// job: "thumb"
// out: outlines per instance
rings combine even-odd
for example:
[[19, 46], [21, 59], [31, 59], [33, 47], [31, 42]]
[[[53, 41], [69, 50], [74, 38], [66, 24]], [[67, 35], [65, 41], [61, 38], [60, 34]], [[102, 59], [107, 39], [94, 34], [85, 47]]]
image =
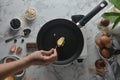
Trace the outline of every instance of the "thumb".
[[50, 56], [54, 51], [53, 47], [51, 50], [47, 51], [42, 50], [41, 53], [47, 56]]

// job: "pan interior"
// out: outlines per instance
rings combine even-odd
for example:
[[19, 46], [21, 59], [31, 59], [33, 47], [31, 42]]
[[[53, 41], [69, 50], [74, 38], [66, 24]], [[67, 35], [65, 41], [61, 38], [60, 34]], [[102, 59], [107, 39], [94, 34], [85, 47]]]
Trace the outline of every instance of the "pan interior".
[[37, 41], [38, 49], [41, 50], [50, 50], [51, 48], [55, 48], [57, 45], [57, 41], [60, 37], [64, 37], [65, 39], [65, 41], [64, 46], [58, 47], [57, 46], [58, 57], [58, 61], [63, 61], [71, 59], [73, 59], [79, 56], [83, 48], [83, 45], [84, 41], [83, 36], [81, 30], [75, 25], [77, 24], [75, 24], [70, 21], [63, 19], [55, 19], [57, 20], [53, 20], [45, 24], [40, 30], [37, 37]]

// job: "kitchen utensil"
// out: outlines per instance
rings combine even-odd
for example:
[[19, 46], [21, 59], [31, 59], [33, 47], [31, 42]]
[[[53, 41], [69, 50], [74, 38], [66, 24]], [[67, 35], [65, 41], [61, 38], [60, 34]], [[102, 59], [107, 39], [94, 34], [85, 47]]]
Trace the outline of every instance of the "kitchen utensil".
[[79, 19], [81, 19], [85, 16], [83, 15], [73, 15], [71, 18], [73, 22], [77, 23], [77, 22], [81, 20]]
[[[65, 45], [61, 47], [60, 46], [57, 50], [58, 56], [58, 60], [54, 63], [56, 64], [63, 65], [61, 64], [66, 64], [71, 62], [77, 58], [78, 58], [82, 51], [84, 46], [84, 40], [83, 35], [80, 29], [83, 26], [94, 16], [107, 5], [107, 2], [105, 1], [103, 1], [89, 13], [84, 17], [76, 24], [71, 21], [64, 19], [55, 19], [48, 22], [44, 25], [43, 26], [40, 30], [37, 36], [37, 45], [39, 50], [49, 50], [54, 47], [55, 47], [56, 43], [57, 40], [62, 36], [66, 37], [65, 38]], [[55, 34], [57, 35], [54, 35]]]
[[17, 38], [24, 37], [28, 36], [31, 32], [31, 29], [27, 28], [28, 29], [24, 29], [23, 32], [19, 35], [13, 37], [9, 39], [5, 40], [6, 43], [11, 41]]

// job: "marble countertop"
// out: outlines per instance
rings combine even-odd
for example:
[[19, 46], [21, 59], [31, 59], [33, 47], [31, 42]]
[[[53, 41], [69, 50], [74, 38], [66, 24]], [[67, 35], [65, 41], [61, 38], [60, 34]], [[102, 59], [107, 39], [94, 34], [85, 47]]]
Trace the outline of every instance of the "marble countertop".
[[[32, 32], [31, 34], [37, 34], [41, 26], [47, 22], [48, 21], [57, 18], [64, 18], [70, 20], [71, 20], [71, 16], [74, 15], [84, 14], [85, 15], [93, 9], [101, 0], [0, 0], [0, 47], [1, 45], [0, 52], [0, 58], [2, 58], [4, 56], [9, 55], [9, 49], [12, 43], [13, 45], [14, 43], [13, 41], [9, 43], [3, 43], [4, 39], [6, 39], [15, 35], [19, 34], [22, 30], [23, 29], [28, 27], [31, 28]], [[90, 77], [93, 76], [89, 73], [88, 68], [94, 65], [95, 60], [99, 58], [98, 53], [95, 47], [94, 38], [98, 31], [97, 27], [97, 23], [99, 19], [101, 14], [107, 9], [107, 7], [104, 9], [93, 18], [89, 23], [85, 25], [84, 29], [86, 30], [87, 40], [87, 47], [88, 57], [81, 63], [77, 63], [79, 62], [75, 61], [71, 64], [65, 65], [64, 66], [50, 65], [46, 67], [40, 66], [32, 66], [27, 69], [26, 76], [32, 77], [33, 79], [34, 80], [90, 80]], [[25, 11], [28, 7], [34, 7], [37, 11], [37, 17], [34, 21], [30, 22], [29, 22], [24, 19], [24, 15]], [[12, 32], [9, 30], [10, 24], [10, 20], [13, 18], [19, 18], [22, 22], [21, 30], [17, 32]], [[35, 42], [36, 40], [36, 36], [38, 35], [30, 35], [30, 37], [26, 39], [25, 38], [25, 42]], [[26, 45], [21, 43], [21, 39], [18, 39], [16, 46], [22, 46], [24, 51], [25, 51]], [[26, 55], [28, 53], [23, 52], [24, 54], [18, 56], [22, 57]]]

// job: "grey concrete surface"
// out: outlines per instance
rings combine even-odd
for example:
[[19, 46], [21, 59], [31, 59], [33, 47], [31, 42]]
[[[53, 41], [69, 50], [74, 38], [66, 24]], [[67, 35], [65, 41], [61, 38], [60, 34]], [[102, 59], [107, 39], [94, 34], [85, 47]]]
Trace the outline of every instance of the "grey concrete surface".
[[[17, 46], [21, 46], [23, 49], [23, 51], [21, 55], [17, 55], [22, 58], [23, 57], [28, 53], [26, 50], [26, 43], [29, 42], [36, 42], [36, 37], [39, 30], [42, 26], [44, 24], [48, 21], [57, 18], [64, 18], [70, 20], [72, 15], [84, 14], [85, 15], [93, 9], [101, 0], [0, 0], [0, 58], [3, 58], [4, 56], [11, 55], [10, 53], [9, 55], [9, 50], [10, 46], [14, 44], [13, 40], [9, 43], [4, 43], [4, 40], [13, 36], [20, 34], [23, 29], [28, 27], [31, 28], [32, 31], [29, 37], [27, 38], [25, 38], [25, 42], [23, 43], [21, 43], [21, 39], [23, 38], [18, 39], [17, 43], [16, 44]], [[73, 64], [63, 65], [64, 66], [53, 65], [53, 64], [46, 67], [40, 66], [32, 66], [27, 69], [26, 76], [30, 77], [34, 80], [90, 80], [90, 79], [92, 75], [93, 74], [89, 73], [88, 68], [94, 66], [94, 64], [95, 60], [99, 58], [98, 53], [95, 47], [94, 38], [98, 31], [97, 27], [97, 23], [99, 19], [101, 14], [108, 8], [106, 6], [106, 8], [96, 15], [89, 23], [84, 26], [86, 38], [86, 44], [87, 44], [85, 49], [87, 53], [88, 54], [86, 59], [81, 63], [79, 63], [76, 61], [73, 62]], [[24, 15], [25, 17], [25, 10], [29, 7], [33, 7], [36, 9], [37, 13], [36, 19], [35, 20], [30, 22], [25, 20]], [[18, 18], [20, 19], [22, 23], [21, 28], [20, 30], [16, 32], [14, 30], [14, 32], [9, 29], [10, 27], [10, 20], [14, 18]], [[14, 55], [16, 54], [11, 54]]]

